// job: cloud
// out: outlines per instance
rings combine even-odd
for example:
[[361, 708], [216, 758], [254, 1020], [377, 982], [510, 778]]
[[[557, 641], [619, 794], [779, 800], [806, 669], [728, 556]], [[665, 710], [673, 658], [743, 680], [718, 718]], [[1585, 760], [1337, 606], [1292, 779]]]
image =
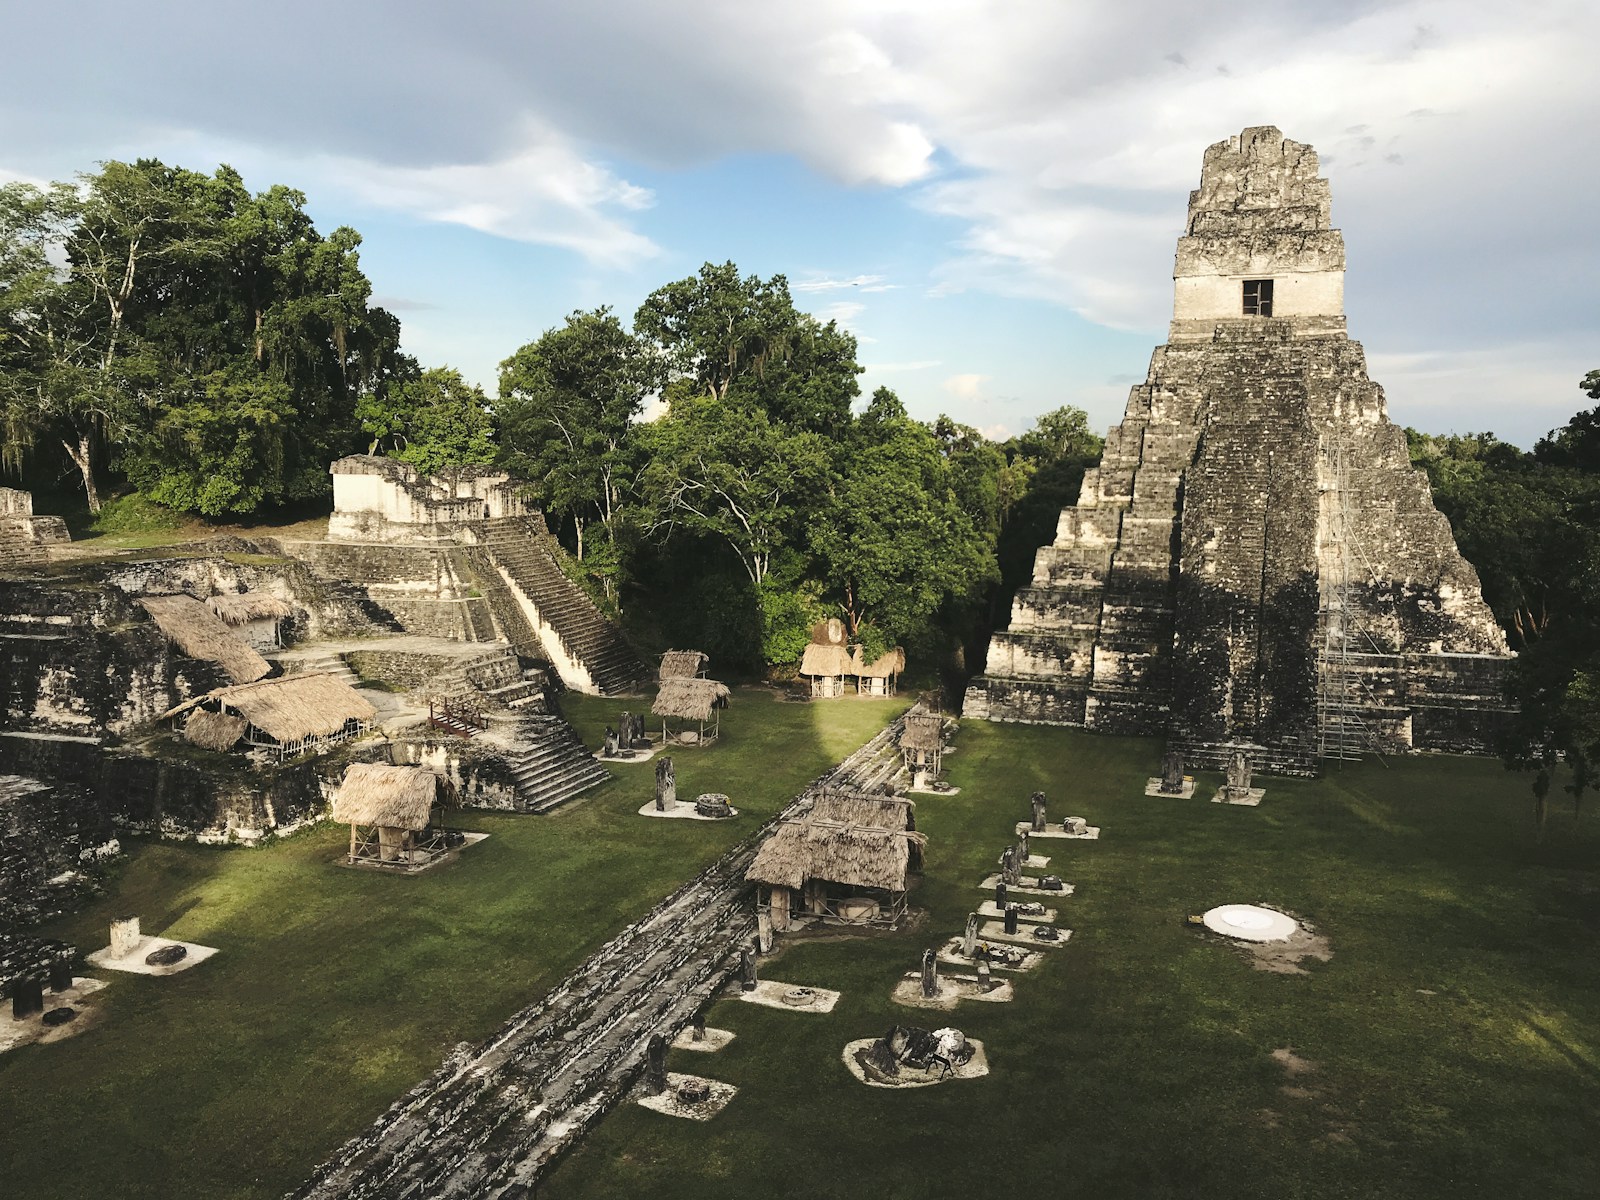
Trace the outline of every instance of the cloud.
[[853, 288], [869, 293], [888, 291], [901, 286], [884, 282], [885, 276], [863, 274], [846, 279], [825, 278], [790, 281], [790, 291], [809, 294]]
[[951, 376], [945, 379], [942, 384], [945, 391], [958, 400], [963, 401], [975, 401], [982, 398], [981, 386], [989, 377], [985, 375], [973, 373], [964, 373]]

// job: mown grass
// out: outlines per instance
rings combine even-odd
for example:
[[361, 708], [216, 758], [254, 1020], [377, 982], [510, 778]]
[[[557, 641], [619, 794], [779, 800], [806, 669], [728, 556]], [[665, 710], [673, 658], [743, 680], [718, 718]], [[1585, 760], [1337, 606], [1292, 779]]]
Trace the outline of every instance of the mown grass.
[[[1542, 847], [1533, 841], [1527, 782], [1488, 762], [1443, 758], [1344, 767], [1317, 781], [1270, 780], [1258, 810], [1142, 797], [1143, 780], [1159, 763], [1158, 743], [968, 722], [948, 768], [959, 797], [919, 797], [918, 824], [929, 835], [929, 868], [913, 902], [930, 913], [924, 928], [890, 937], [796, 943], [766, 969], [766, 977], [841, 989], [842, 1003], [826, 1018], [719, 1000], [709, 1020], [739, 1036], [716, 1056], [674, 1052], [671, 1069], [708, 1074], [742, 1088], [729, 1107], [706, 1125], [673, 1119], [628, 1104], [618, 1108], [544, 1184], [541, 1197], [950, 1197], [1027, 1195], [1118, 1197], [1593, 1197], [1600, 1172], [1595, 1126], [1600, 1114], [1600, 878], [1596, 834], [1555, 817]], [[965, 1004], [948, 1017], [891, 1005], [887, 994], [924, 948], [958, 931], [1034, 788], [1046, 790], [1052, 817], [1081, 813], [1105, 828], [1101, 841], [1035, 843], [1079, 892], [1061, 904], [1073, 940], [1019, 982], [1012, 1005]], [[987, 1044], [990, 1077], [907, 1094], [858, 1085], [839, 1061], [843, 1044], [898, 1024], [954, 1023]], [[1304, 916], [1329, 938], [1334, 957], [1299, 977], [1258, 972], [1236, 948], [1183, 927], [1183, 916], [1228, 901], [1262, 901]], [[1317, 1066], [1291, 1079], [1270, 1053], [1286, 1046]], [[1202, 776], [1201, 797], [1220, 781]]]
[[[105, 944], [110, 917], [137, 913], [145, 931], [218, 947], [221, 953], [196, 969], [164, 980], [102, 972], [113, 982], [96, 1000], [106, 1011], [100, 1025], [64, 1042], [0, 1055], [0, 1195], [55, 1197], [276, 1197], [299, 1184], [320, 1160], [436, 1066], [452, 1044], [486, 1036], [516, 1010], [540, 996], [592, 950], [776, 811], [805, 783], [880, 729], [903, 704], [891, 700], [808, 705], [779, 703], [765, 690], [738, 691], [716, 747], [675, 754], [680, 794], [726, 791], [744, 815], [725, 824], [645, 821], [634, 813], [654, 792], [650, 765], [617, 766], [616, 779], [547, 817], [463, 812], [459, 825], [492, 834], [453, 864], [417, 878], [399, 878], [336, 866], [347, 833], [326, 825], [253, 851], [137, 843], [111, 877], [104, 899], [45, 931], [90, 951]], [[629, 702], [567, 697], [568, 714], [591, 745]]]

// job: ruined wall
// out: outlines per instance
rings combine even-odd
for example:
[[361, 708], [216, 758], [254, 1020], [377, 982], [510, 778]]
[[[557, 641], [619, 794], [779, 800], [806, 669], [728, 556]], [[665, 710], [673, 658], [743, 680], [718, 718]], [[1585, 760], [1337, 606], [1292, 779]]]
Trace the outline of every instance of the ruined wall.
[[53, 784], [23, 776], [0, 774], [0, 932], [24, 930], [70, 910], [97, 885], [100, 863], [120, 851], [109, 813], [96, 799], [73, 785]]
[[[1111, 430], [1099, 467], [1086, 474], [1077, 506], [1063, 512], [1054, 543], [1038, 551], [1032, 583], [1014, 598], [1010, 628], [992, 638], [985, 675], [969, 688], [967, 713], [994, 719], [1079, 724], [1106, 731], [1172, 735], [1202, 759], [1208, 747], [1236, 741], [1264, 745], [1273, 764], [1308, 770], [1333, 678], [1384, 738], [1400, 744], [1447, 749], [1482, 749], [1504, 708], [1501, 683], [1510, 652], [1420, 473], [1409, 464], [1403, 432], [1388, 421], [1383, 391], [1367, 378], [1363, 349], [1342, 332], [1343, 241], [1329, 225], [1330, 202], [1313, 151], [1263, 127], [1210, 147], [1175, 264], [1175, 316], [1168, 344], [1154, 351], [1145, 383], [1132, 389], [1122, 424]], [[1274, 281], [1274, 315], [1243, 315], [1243, 280]], [[1354, 667], [1329, 645], [1360, 649], [1376, 657]]]

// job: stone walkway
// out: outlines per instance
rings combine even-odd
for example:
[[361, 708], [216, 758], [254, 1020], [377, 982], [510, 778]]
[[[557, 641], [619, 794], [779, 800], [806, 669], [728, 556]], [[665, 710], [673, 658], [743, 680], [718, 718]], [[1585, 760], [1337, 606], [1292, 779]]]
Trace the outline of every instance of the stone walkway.
[[755, 932], [743, 874], [771, 827], [810, 803], [812, 794], [823, 785], [854, 784], [880, 775], [888, 758], [899, 764], [896, 735], [904, 720], [896, 722], [808, 787], [778, 816], [609, 942], [543, 999], [515, 1016], [479, 1047], [459, 1046], [441, 1068], [394, 1104], [374, 1125], [339, 1149], [294, 1196], [294, 1200], [456, 1198], [518, 1200], [532, 1195], [533, 1186], [550, 1164], [621, 1098], [643, 1065], [647, 1040], [656, 1031], [671, 1039], [736, 971], [738, 951]]

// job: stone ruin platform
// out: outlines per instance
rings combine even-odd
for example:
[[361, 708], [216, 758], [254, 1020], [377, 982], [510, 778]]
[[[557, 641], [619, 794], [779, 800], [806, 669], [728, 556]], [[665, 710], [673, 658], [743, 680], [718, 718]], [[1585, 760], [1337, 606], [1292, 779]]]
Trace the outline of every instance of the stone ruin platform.
[[964, 1001], [1003, 1003], [1012, 1001], [1016, 996], [1010, 979], [994, 979], [986, 990], [978, 975], [939, 975], [939, 994], [933, 998], [923, 997], [920, 971], [906, 973], [891, 993], [891, 1002], [908, 1007], [944, 1010], [951, 1010]]
[[[1048, 867], [1051, 861], [1051, 857], [1030, 854], [1026, 862], [1022, 865], [1026, 868], [1042, 870]], [[1003, 854], [997, 861], [998, 862], [1003, 862]]]
[[[962, 952], [964, 939], [958, 936], [951, 939], [938, 951], [937, 956], [939, 962], [976, 969], [976, 960], [967, 956]], [[1014, 965], [1000, 963], [991, 959], [991, 971], [1014, 973], [1019, 973], [1031, 970], [1044, 960], [1043, 954], [1030, 949], [1019, 963]]]
[[642, 764], [650, 761], [665, 749], [662, 745], [653, 742], [649, 750], [634, 750], [628, 757], [620, 754], [609, 756], [605, 754], [603, 749], [596, 751], [590, 756], [599, 762], [609, 765], [627, 765]]
[[[982, 903], [977, 911], [979, 916], [999, 920], [1003, 920], [1005, 913], [991, 899]], [[1032, 923], [1053, 923], [1057, 918], [1058, 914], [1056, 909], [1046, 907], [1042, 915], [1033, 915], [1019, 914], [1019, 919]]]
[[[216, 954], [218, 949], [144, 934], [133, 949], [122, 957], [113, 957], [110, 945], [87, 956], [85, 961], [98, 968], [152, 976], [168, 976], [188, 970]], [[173, 946], [182, 946], [187, 952], [176, 964], [149, 964], [144, 960], [151, 952]]]
[[1220, 787], [1212, 798], [1212, 803], [1221, 803], [1239, 806], [1247, 806], [1252, 807], [1259, 806], [1265, 794], [1265, 789], [1257, 788], [1246, 789], [1244, 795], [1235, 797], [1229, 795], [1229, 789], [1225, 786]]
[[[960, 794], [962, 788], [951, 786], [949, 787], [907, 787], [905, 792], [912, 794], [938, 796], [954, 796]], [[947, 750], [943, 753], [948, 755], [951, 751]]]
[[[670, 1116], [699, 1121], [709, 1120], [725, 1108], [739, 1090], [736, 1086], [720, 1081], [682, 1073], [667, 1072], [667, 1090], [655, 1095], [640, 1095], [636, 1102], [643, 1107]], [[677, 1089], [685, 1083], [699, 1083], [708, 1086], [709, 1094], [707, 1099], [698, 1103], [685, 1103], [678, 1098]]]
[[1149, 777], [1143, 795], [1150, 797], [1178, 799], [1192, 798], [1196, 792], [1196, 780], [1190, 776], [1185, 776], [1181, 792], [1166, 792], [1161, 790], [1162, 779], [1158, 777]]
[[[735, 998], [746, 1002], [796, 1012], [827, 1014], [832, 1011], [841, 997], [841, 993], [833, 990], [768, 980], [759, 980], [754, 990], [744, 991], [741, 984], [736, 980], [729, 985]], [[804, 1003], [791, 1002], [785, 999], [786, 994], [805, 989], [812, 994]]]
[[[1063, 886], [1061, 890], [1045, 889], [1038, 886], [1040, 882], [1039, 877], [1025, 875], [1020, 877], [1020, 883], [1008, 887], [1008, 892], [1064, 898], [1074, 894], [1076, 885], [1063, 880]], [[993, 873], [985, 878], [979, 886], [981, 890], [987, 891], [992, 894], [997, 884], [1003, 881], [1000, 873]]]
[[704, 1038], [698, 1042], [694, 1040], [690, 1029], [684, 1028], [670, 1044], [672, 1049], [705, 1053], [713, 1053], [719, 1051], [735, 1040], [736, 1034], [732, 1031], [710, 1027], [704, 1030]]
[[1014, 834], [1019, 835], [1026, 831], [1030, 833], [1030, 838], [1085, 840], [1098, 840], [1102, 829], [1096, 826], [1089, 826], [1081, 833], [1068, 833], [1057, 823], [1054, 828], [1048, 828], [1042, 831], [1033, 831], [1029, 821], [1017, 821], [1014, 827]]
[[1017, 934], [1009, 934], [1005, 932], [1003, 923], [999, 921], [988, 921], [979, 930], [978, 936], [981, 941], [997, 942], [1013, 945], [1021, 945], [1040, 949], [1062, 947], [1069, 941], [1073, 931], [1069, 929], [1057, 929], [1058, 939], [1051, 941], [1040, 940], [1031, 936], [1032, 924], [1046, 924], [1042, 922], [1034, 922], [1030, 924], [1020, 924]]
[[697, 812], [695, 802], [691, 800], [675, 800], [663, 811], [656, 808], [655, 801], [651, 800], [638, 810], [638, 815], [658, 819], [680, 819], [712, 822], [730, 820], [740, 815], [740, 810], [730, 807], [730, 814], [726, 816], [707, 816]]
[[[74, 976], [71, 987], [61, 992], [45, 991], [45, 1009], [22, 1020], [14, 1020], [8, 1013], [0, 1017], [0, 1053], [31, 1044], [49, 1044], [64, 1040], [85, 1031], [98, 1023], [103, 1011], [99, 1006], [85, 1003], [86, 998], [105, 988], [107, 984], [99, 979]], [[76, 1016], [71, 1020], [56, 1026], [46, 1025], [43, 1018], [47, 1012], [64, 1007], [74, 1009]]]
[[990, 1071], [983, 1042], [968, 1038], [967, 1043], [975, 1052], [967, 1062], [945, 1074], [941, 1068], [935, 1067], [924, 1073], [918, 1074], [904, 1069], [901, 1077], [893, 1082], [868, 1078], [857, 1056], [871, 1047], [877, 1039], [868, 1038], [850, 1042], [843, 1048], [842, 1059], [850, 1073], [860, 1082], [870, 1087], [890, 1089], [930, 1087], [952, 1080], [963, 1080], [987, 1076]]

